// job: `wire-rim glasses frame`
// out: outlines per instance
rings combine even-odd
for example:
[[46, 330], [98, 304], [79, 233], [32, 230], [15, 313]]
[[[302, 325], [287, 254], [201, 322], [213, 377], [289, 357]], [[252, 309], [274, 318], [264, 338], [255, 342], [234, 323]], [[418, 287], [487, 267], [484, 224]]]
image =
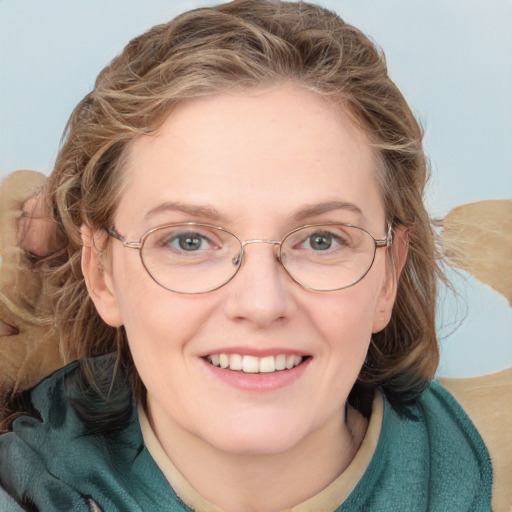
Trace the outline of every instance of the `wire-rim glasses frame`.
[[[367, 274], [373, 265], [377, 248], [389, 248], [393, 242], [393, 227], [388, 223], [386, 237], [381, 239], [376, 238], [365, 229], [352, 224], [332, 222], [309, 224], [298, 227], [285, 234], [280, 240], [266, 239], [256, 239], [242, 240], [232, 232], [222, 227], [205, 223], [193, 222], [184, 222], [182, 223], [172, 223], [152, 228], [142, 235], [139, 241], [128, 241], [125, 236], [120, 235], [114, 228], [105, 228], [108, 235], [122, 243], [124, 248], [137, 249], [143, 266], [153, 280], [167, 290], [182, 294], [196, 294], [207, 293], [220, 288], [230, 282], [236, 275], [242, 266], [245, 255], [245, 247], [250, 244], [259, 243], [267, 243], [278, 247], [277, 259], [291, 278], [298, 284], [304, 288], [310, 290], [323, 292], [336, 291], [351, 287], [361, 281]], [[212, 229], [225, 234], [237, 240], [240, 247], [240, 254], [231, 260], [235, 267], [231, 276], [219, 284], [200, 291], [185, 291], [172, 288], [159, 280], [148, 267], [144, 258], [143, 249], [148, 238], [155, 233], [175, 227], [183, 227]], [[283, 261], [282, 254], [282, 245], [290, 237], [298, 232], [311, 228], [329, 227], [336, 226], [359, 230], [372, 239], [374, 243], [373, 254], [367, 268], [358, 278], [348, 284], [332, 288], [320, 288], [311, 286], [296, 278]]]

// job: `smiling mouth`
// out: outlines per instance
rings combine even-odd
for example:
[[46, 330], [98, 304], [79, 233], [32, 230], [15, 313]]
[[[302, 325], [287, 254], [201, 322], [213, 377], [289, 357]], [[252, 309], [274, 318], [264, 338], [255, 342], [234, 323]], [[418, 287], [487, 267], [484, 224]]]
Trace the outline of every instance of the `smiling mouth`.
[[207, 362], [217, 367], [247, 373], [272, 373], [280, 371], [284, 371], [292, 369], [298, 366], [306, 360], [308, 356], [291, 355], [281, 354], [274, 356], [259, 357], [250, 355], [230, 354], [221, 353], [208, 355], [204, 358]]

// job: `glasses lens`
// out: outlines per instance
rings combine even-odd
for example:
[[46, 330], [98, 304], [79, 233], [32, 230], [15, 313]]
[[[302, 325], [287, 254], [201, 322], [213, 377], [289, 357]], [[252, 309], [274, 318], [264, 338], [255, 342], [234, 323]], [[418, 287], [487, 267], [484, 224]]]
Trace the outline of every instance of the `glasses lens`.
[[329, 291], [348, 287], [359, 281], [369, 270], [373, 262], [375, 254], [375, 242], [371, 235], [361, 228], [343, 225], [319, 225], [300, 228], [290, 233], [283, 241], [281, 247], [281, 261], [288, 272], [299, 283], [309, 288], [321, 291]]
[[221, 228], [198, 224], [178, 224], [153, 230], [148, 233], [143, 240], [141, 255], [144, 266], [155, 281], [167, 289], [182, 293], [200, 293], [213, 290], [223, 285], [233, 277], [240, 266], [241, 244], [235, 236]]

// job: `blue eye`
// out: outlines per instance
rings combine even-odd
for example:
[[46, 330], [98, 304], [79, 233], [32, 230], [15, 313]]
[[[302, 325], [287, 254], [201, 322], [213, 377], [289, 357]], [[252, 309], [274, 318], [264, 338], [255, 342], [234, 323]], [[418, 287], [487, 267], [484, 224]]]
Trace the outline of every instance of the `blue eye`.
[[333, 234], [326, 232], [316, 232], [309, 236], [307, 240], [309, 245], [312, 249], [321, 251], [330, 249], [332, 245], [333, 241]]
[[163, 247], [168, 247], [177, 251], [196, 252], [213, 248], [215, 246], [209, 238], [201, 233], [191, 231], [189, 232], [183, 232], [174, 234], [163, 239], [159, 244]]
[[327, 251], [331, 249], [338, 248], [341, 246], [347, 246], [349, 241], [339, 235], [329, 231], [323, 230], [321, 231], [316, 231], [312, 233], [308, 236], [304, 242], [306, 248], [311, 249], [315, 251]]
[[196, 233], [186, 233], [175, 237], [175, 240], [178, 244], [180, 249], [187, 251], [195, 251], [201, 249], [202, 246], [205, 239], [201, 236]]

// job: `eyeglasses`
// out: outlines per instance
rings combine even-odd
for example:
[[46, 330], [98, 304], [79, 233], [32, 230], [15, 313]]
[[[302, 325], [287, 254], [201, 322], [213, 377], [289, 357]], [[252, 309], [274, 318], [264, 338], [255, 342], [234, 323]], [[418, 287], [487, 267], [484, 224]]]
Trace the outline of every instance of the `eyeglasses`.
[[357, 283], [368, 273], [375, 259], [376, 249], [391, 246], [393, 239], [393, 233], [390, 225], [385, 239], [376, 239], [365, 229], [349, 224], [328, 223], [307, 225], [294, 229], [283, 236], [281, 240], [255, 239], [242, 241], [235, 235], [222, 227], [194, 222], [186, 222], [157, 227], [146, 232], [139, 241], [128, 241], [113, 229], [106, 229], [109, 235], [122, 243], [125, 248], [137, 249], [143, 265], [153, 280], [166, 289], [183, 294], [196, 294], [210, 292], [227, 284], [239, 271], [243, 263], [246, 245], [257, 243], [265, 243], [275, 245], [277, 258], [292, 279], [305, 288], [317, 291], [333, 291], [347, 288]]

